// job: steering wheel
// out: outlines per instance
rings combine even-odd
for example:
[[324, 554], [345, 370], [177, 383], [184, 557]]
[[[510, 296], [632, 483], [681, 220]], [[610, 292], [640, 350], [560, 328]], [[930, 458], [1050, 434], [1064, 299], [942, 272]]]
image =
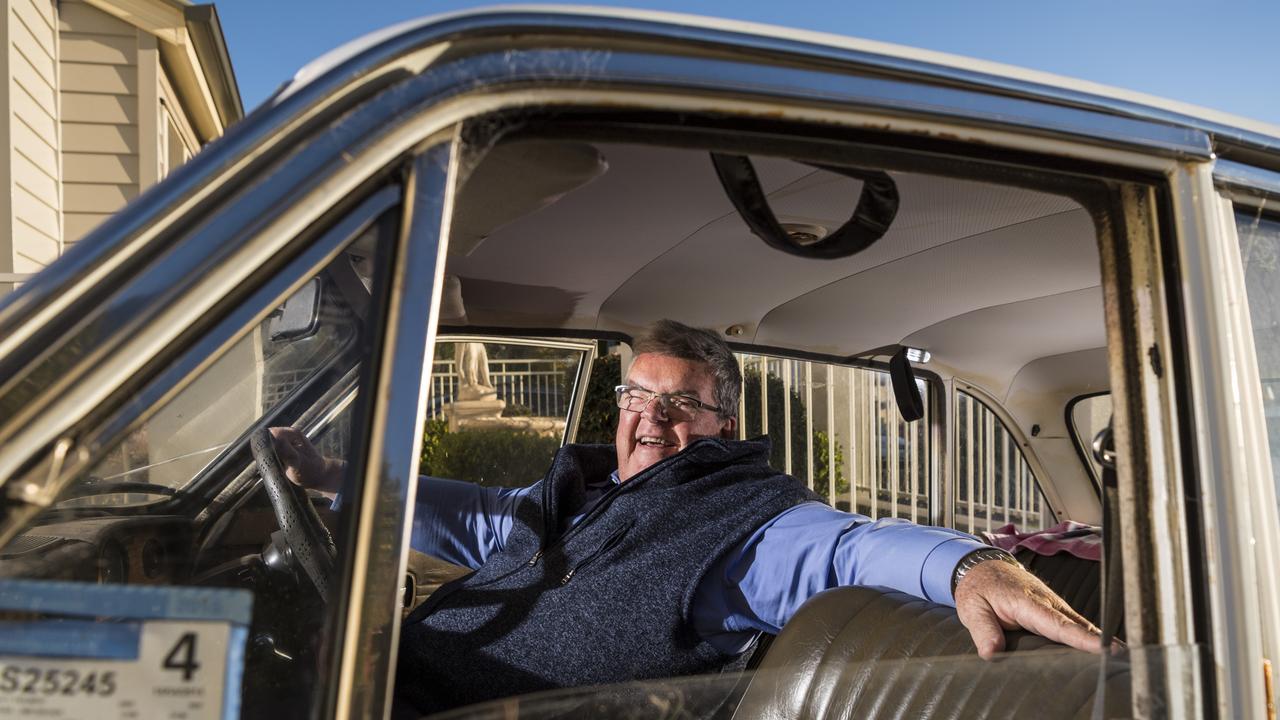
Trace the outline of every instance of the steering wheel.
[[303, 571], [324, 603], [328, 600], [330, 583], [334, 573], [336, 550], [332, 537], [320, 518], [304, 489], [288, 481], [275, 450], [274, 441], [268, 429], [261, 428], [250, 434], [250, 448], [292, 559]]

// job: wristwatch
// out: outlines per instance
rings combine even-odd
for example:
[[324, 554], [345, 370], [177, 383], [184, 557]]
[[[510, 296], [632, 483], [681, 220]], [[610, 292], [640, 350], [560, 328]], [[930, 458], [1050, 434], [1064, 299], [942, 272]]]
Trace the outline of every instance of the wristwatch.
[[952, 577], [951, 588], [953, 596], [960, 580], [973, 568], [983, 562], [991, 560], [999, 560], [1020, 566], [1017, 560], [1008, 552], [1000, 548], [990, 547], [976, 550], [962, 557], [956, 566]]

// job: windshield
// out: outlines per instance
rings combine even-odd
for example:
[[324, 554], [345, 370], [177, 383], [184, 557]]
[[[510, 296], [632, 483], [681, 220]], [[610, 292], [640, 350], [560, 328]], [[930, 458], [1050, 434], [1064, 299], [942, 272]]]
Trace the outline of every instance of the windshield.
[[329, 268], [309, 282], [235, 344], [63, 494], [58, 508], [120, 506], [150, 503], [173, 495], [189, 485], [207, 466], [261, 418], [290, 398], [326, 368], [339, 371], [354, 364], [354, 358], [344, 360], [359, 334], [359, 318], [348, 296], [364, 288], [341, 287], [339, 270], [358, 268], [358, 258], [346, 253]]

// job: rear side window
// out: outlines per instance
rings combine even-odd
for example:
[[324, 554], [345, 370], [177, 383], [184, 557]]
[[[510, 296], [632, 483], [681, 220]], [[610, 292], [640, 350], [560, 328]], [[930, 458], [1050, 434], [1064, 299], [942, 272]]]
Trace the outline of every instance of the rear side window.
[[953, 507], [954, 528], [972, 533], [996, 530], [1007, 524], [1014, 524], [1019, 531], [1047, 528], [1055, 524], [1053, 516], [1039, 489], [1039, 483], [1017, 444], [1016, 440], [996, 414], [973, 395], [960, 391], [957, 395], [956, 418], [956, 478], [952, 496], [955, 500]]

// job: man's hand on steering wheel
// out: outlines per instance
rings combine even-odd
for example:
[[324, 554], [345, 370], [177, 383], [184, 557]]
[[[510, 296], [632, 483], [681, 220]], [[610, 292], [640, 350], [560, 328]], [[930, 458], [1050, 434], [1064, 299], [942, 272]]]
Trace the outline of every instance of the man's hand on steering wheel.
[[[300, 480], [326, 480], [328, 463], [301, 433], [287, 428], [275, 428], [270, 431], [260, 428], [249, 437], [249, 444], [280, 529], [273, 539], [282, 535], [288, 550], [287, 556], [310, 582], [322, 601], [327, 601], [329, 585], [333, 578], [336, 549], [330, 533], [321, 520], [304, 488], [289, 481], [295, 476]], [[282, 444], [289, 461], [281, 456]], [[341, 465], [334, 474], [341, 479]], [[285, 438], [283, 444], [279, 439], [282, 434]]]
[[304, 488], [331, 495], [337, 493], [340, 488], [346, 463], [341, 460], [324, 457], [303, 433], [290, 427], [272, 427], [270, 432], [274, 442], [276, 454], [289, 481]]

